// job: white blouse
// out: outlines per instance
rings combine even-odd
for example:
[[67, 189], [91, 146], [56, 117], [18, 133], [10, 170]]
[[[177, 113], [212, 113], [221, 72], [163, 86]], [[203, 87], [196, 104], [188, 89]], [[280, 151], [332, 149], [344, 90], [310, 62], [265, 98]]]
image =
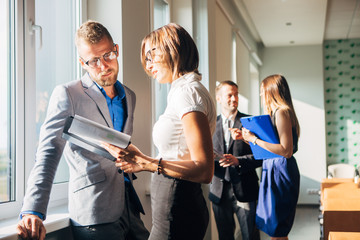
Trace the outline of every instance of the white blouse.
[[207, 116], [210, 128], [211, 135], [214, 133], [216, 121], [216, 110], [214, 104], [210, 95], [206, 88], [200, 83], [201, 76], [193, 72], [185, 75], [172, 82], [170, 91], [169, 92], [167, 100], [167, 106], [164, 113], [155, 124], [153, 130], [153, 141], [159, 152], [159, 156], [167, 160], [191, 159], [189, 150], [187, 146], [183, 127], [181, 119], [182, 119], [183, 115], [189, 112], [198, 111], [203, 113]]

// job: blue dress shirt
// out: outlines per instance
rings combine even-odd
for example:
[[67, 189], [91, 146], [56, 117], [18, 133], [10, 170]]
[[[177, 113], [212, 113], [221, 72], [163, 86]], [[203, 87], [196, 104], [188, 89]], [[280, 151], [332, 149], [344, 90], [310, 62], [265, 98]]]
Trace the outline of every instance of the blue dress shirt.
[[[98, 86], [105, 98], [106, 99], [113, 125], [115, 130], [122, 132], [127, 118], [127, 107], [126, 102], [125, 91], [122, 85], [118, 80], [114, 85], [117, 92], [117, 95], [112, 99], [107, 95], [104, 89], [95, 82], [94, 83]], [[130, 180], [128, 176], [128, 174], [124, 173], [125, 181], [130, 182]]]
[[122, 132], [127, 118], [127, 106], [125, 94], [125, 91], [122, 85], [118, 80], [114, 85], [117, 92], [117, 95], [112, 99], [108, 96], [107, 95], [104, 89], [96, 83], [97, 87], [98, 86], [105, 98], [108, 106], [113, 125], [115, 130]]

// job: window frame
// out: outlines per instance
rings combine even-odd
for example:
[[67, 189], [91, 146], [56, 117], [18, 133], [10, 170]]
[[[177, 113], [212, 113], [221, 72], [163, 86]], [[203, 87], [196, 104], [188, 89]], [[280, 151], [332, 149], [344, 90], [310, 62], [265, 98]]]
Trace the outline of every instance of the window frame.
[[[34, 165], [36, 149], [34, 146], [34, 140], [36, 137], [35, 122], [36, 88], [35, 47], [35, 34], [29, 34], [29, 19], [35, 20], [35, 0], [18, 0], [12, 1], [8, 0], [10, 11], [10, 45], [11, 85], [10, 89], [11, 93], [11, 132], [10, 155], [13, 162], [15, 176], [13, 178], [14, 184], [14, 201], [0, 203], [0, 210], [2, 213], [0, 217], [0, 221], [18, 216], [20, 212], [26, 189], [27, 180]], [[61, 205], [67, 205], [68, 201], [68, 182], [53, 184], [51, 192], [48, 210]], [[77, 29], [85, 16], [87, 4], [85, 0], [77, 0], [75, 4], [77, 13], [76, 20], [76, 26], [73, 27]], [[79, 63], [76, 68], [78, 78], [81, 73], [81, 67]]]
[[[152, 108], [151, 106], [152, 112], [152, 125], [156, 124], [157, 119], [161, 114], [158, 113], [157, 106], [156, 104], [157, 100], [156, 93], [158, 93], [157, 88], [161, 88], [159, 87], [165, 88], [166, 94], [164, 101], [167, 102], [167, 98], [166, 97], [170, 89], [170, 85], [168, 84], [159, 84], [155, 79], [151, 79], [151, 89], [152, 95], [151, 93]], [[172, 16], [171, 10], [172, 0], [159, 0], [157, 1], [162, 1], [164, 5], [167, 5], [164, 10], [163, 14], [166, 18], [162, 20], [166, 20], [161, 24], [163, 25], [167, 24], [171, 22], [171, 14]], [[151, 31], [160, 26], [155, 26], [155, 14], [156, 0], [150, 0], [150, 27]], [[158, 153], [156, 148], [154, 144], [152, 144], [152, 156], [156, 156]]]
[[1, 219], [5, 219], [16, 215], [15, 212], [19, 212], [21, 207], [21, 201], [24, 195], [24, 176], [25, 168], [23, 163], [24, 156], [25, 142], [20, 140], [24, 138], [24, 93], [25, 91], [23, 81], [19, 81], [19, 79], [23, 79], [24, 75], [24, 63], [23, 59], [24, 55], [23, 48], [24, 43], [23, 34], [23, 22], [24, 16], [21, 14], [24, 8], [23, 1], [19, 0], [14, 1], [10, 1], [9, 7], [10, 33], [11, 31], [10, 40], [10, 66], [11, 71], [10, 75], [11, 81], [11, 112], [13, 120], [11, 123], [11, 141], [10, 154], [12, 163], [15, 168], [15, 177], [11, 180], [15, 181], [14, 190], [15, 200], [8, 202], [4, 202], [0, 204], [0, 210], [2, 213]]

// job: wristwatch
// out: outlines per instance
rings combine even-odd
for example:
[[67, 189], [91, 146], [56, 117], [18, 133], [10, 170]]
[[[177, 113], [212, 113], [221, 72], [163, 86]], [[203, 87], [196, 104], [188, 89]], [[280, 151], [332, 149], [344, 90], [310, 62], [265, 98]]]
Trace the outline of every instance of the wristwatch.
[[256, 136], [252, 142], [254, 145], [258, 145], [256, 143], [256, 140], [259, 138], [257, 137]]

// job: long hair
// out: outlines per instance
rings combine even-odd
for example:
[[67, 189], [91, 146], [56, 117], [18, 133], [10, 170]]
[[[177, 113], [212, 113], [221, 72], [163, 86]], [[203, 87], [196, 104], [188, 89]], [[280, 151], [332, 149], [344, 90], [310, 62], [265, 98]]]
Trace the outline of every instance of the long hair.
[[265, 107], [266, 112], [272, 115], [276, 109], [280, 109], [284, 110], [289, 115], [291, 122], [292, 126], [295, 127], [298, 137], [300, 136], [300, 128], [296, 114], [293, 105], [290, 90], [287, 82], [284, 76], [278, 74], [274, 74], [276, 75], [271, 75], [267, 77], [262, 81], [261, 86], [261, 92], [263, 95]]
[[146, 42], [153, 46], [161, 50], [162, 54], [162, 59], [170, 68], [174, 76], [181, 75], [191, 72], [195, 72], [199, 74], [198, 70], [199, 60], [199, 56], [197, 48], [195, 43], [192, 38], [189, 34], [184, 28], [177, 24], [173, 23], [170, 23], [153, 31], [149, 34], [142, 40], [141, 49], [141, 62], [144, 69], [147, 74], [151, 76], [151, 73], [147, 71], [145, 58], [146, 58], [145, 48]]

